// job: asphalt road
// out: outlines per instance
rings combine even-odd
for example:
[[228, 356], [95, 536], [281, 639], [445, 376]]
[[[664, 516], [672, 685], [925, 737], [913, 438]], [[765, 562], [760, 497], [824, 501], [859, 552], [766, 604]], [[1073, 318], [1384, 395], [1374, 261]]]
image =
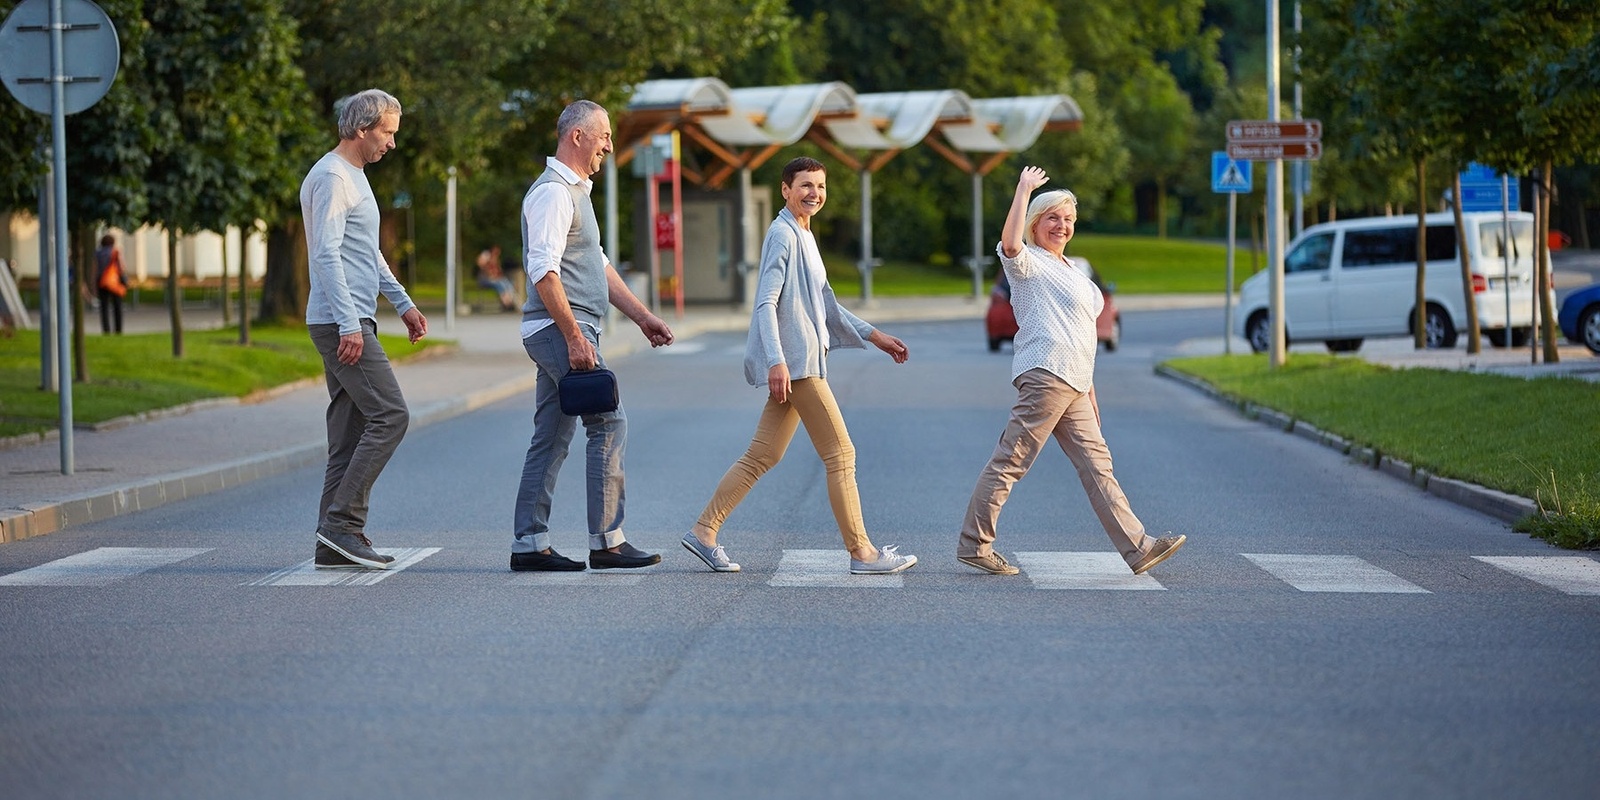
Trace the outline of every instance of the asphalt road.
[[[1127, 313], [1123, 349], [1099, 357], [1098, 384], [1107, 435], [1123, 486], [1147, 527], [1189, 534], [1190, 545], [1143, 580], [1103, 566], [1112, 553], [1064, 456], [1049, 450], [1011, 496], [998, 545], [1025, 570], [1019, 577], [984, 576], [953, 560], [958, 518], [1010, 408], [1009, 353], [990, 355], [974, 322], [885, 326], [910, 344], [912, 361], [899, 367], [877, 352], [835, 354], [830, 375], [856, 444], [865, 517], [874, 540], [919, 555], [921, 564], [898, 578], [857, 578], [804, 564], [843, 558], [818, 460], [803, 435], [725, 525], [722, 540], [744, 572], [712, 575], [675, 544], [748, 440], [763, 397], [740, 378], [743, 335], [715, 334], [616, 361], [630, 423], [626, 528], [633, 542], [664, 554], [664, 564], [636, 574], [527, 575], [507, 571], [512, 501], [532, 418], [528, 395], [411, 433], [378, 484], [368, 533], [409, 566], [343, 585], [298, 585], [331, 578], [306, 571], [320, 470], [300, 470], [230, 491], [0, 547], [0, 794], [10, 797], [1231, 797], [1592, 797], [1600, 781], [1600, 598], [1532, 580], [1516, 570], [1581, 563], [1498, 559], [1592, 558], [1553, 549], [1298, 438], [1257, 425], [1150, 371], [1154, 359], [1221, 330], [1221, 310]], [[575, 446], [556, 497], [555, 547], [573, 556], [584, 550], [580, 448]]]

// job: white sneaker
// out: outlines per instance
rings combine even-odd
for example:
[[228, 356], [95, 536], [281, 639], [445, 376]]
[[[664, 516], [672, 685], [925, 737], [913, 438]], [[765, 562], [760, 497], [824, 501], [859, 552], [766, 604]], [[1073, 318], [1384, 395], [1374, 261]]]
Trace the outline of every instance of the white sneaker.
[[911, 567], [917, 563], [917, 557], [913, 555], [901, 555], [896, 552], [897, 545], [889, 545], [879, 548], [879, 558], [872, 562], [863, 562], [852, 557], [850, 564], [850, 573], [860, 575], [889, 574], [901, 572]]
[[707, 547], [700, 543], [694, 532], [689, 532], [682, 538], [681, 544], [714, 571], [721, 572], [739, 572], [741, 568], [739, 564], [732, 562], [728, 558], [724, 548], [720, 544], [713, 547]]

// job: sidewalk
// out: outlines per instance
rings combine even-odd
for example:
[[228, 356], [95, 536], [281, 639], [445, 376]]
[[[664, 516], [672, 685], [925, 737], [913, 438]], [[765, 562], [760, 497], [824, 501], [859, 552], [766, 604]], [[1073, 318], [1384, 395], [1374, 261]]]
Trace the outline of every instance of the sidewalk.
[[[15, 541], [228, 488], [298, 468], [326, 463], [326, 390], [321, 378], [285, 386], [252, 403], [229, 399], [203, 401], [183, 408], [73, 430], [74, 475], [61, 475], [61, 445], [55, 433], [35, 443], [0, 449], [0, 543]], [[517, 337], [519, 314], [457, 315], [454, 331], [446, 331], [443, 311], [429, 312], [430, 338], [455, 341], [452, 351], [396, 365], [396, 374], [410, 408], [412, 429], [439, 422], [533, 389], [536, 373]], [[980, 318], [988, 306], [964, 297], [939, 298], [882, 298], [864, 315], [874, 322]], [[747, 330], [749, 313], [732, 306], [689, 306], [680, 320], [668, 304], [661, 311], [680, 342], [705, 332]], [[647, 345], [628, 319], [617, 317], [602, 345], [604, 357], [614, 360]], [[125, 332], [168, 330], [165, 310], [148, 306], [125, 312]], [[185, 310], [186, 325], [192, 330], [220, 326], [220, 310]], [[378, 324], [386, 331], [404, 330], [386, 304]]]

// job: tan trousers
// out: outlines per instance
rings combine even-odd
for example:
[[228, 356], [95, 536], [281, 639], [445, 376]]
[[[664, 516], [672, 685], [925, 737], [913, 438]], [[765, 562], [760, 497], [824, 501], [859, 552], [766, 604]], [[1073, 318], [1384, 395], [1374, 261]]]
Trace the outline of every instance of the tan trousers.
[[1022, 373], [1014, 382], [1019, 394], [1009, 421], [990, 460], [980, 474], [961, 529], [957, 556], [982, 556], [992, 552], [998, 518], [1015, 482], [1028, 472], [1047, 441], [1052, 435], [1075, 467], [1095, 513], [1118, 551], [1130, 565], [1140, 559], [1154, 543], [1132, 511], [1112, 471], [1112, 462], [1088, 392], [1078, 392], [1058, 376], [1039, 368]]
[[863, 521], [856, 480], [854, 448], [830, 387], [824, 378], [804, 378], [792, 382], [789, 402], [781, 404], [769, 397], [747, 450], [723, 476], [713, 496], [698, 518], [697, 525], [706, 533], [717, 533], [727, 517], [749, 492], [761, 477], [781, 460], [799, 424], [803, 422], [814, 447], [824, 464], [830, 503], [846, 548], [853, 551], [870, 545]]

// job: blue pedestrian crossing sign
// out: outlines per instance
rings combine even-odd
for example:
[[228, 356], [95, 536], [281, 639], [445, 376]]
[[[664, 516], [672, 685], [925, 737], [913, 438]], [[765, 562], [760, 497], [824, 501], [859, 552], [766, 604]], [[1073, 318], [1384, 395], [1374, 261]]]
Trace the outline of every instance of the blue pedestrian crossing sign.
[[1212, 170], [1211, 175], [1212, 191], [1216, 193], [1249, 193], [1253, 187], [1250, 161], [1237, 161], [1229, 158], [1226, 151], [1214, 151], [1212, 158]]

